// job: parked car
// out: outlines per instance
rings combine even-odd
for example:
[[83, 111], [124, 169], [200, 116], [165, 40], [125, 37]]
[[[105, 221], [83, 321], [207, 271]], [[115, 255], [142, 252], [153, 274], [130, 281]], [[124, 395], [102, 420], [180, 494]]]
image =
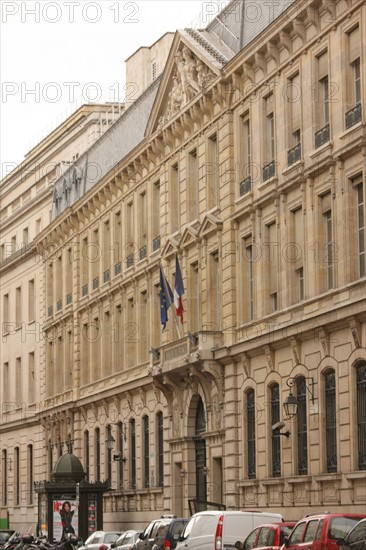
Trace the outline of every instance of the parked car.
[[211, 510], [194, 514], [185, 528], [180, 540], [182, 541], [177, 545], [177, 550], [212, 550], [225, 549], [227, 546], [233, 548], [237, 542], [239, 545], [253, 529], [255, 527], [259, 525], [271, 522], [282, 522], [283, 518], [280, 514], [257, 511], [223, 511]]
[[81, 546], [79, 550], [109, 550], [111, 544], [115, 542], [120, 536], [122, 532], [112, 532], [96, 531], [86, 540], [83, 546]]
[[185, 518], [177, 518], [174, 516], [162, 516], [162, 517], [149, 523], [145, 530], [140, 534], [139, 538], [135, 543], [133, 547], [134, 550], [174, 550], [183, 531], [189, 520]]
[[244, 542], [234, 545], [240, 550], [250, 550], [254, 549], [267, 550], [279, 550], [284, 543], [285, 537], [289, 535], [296, 524], [296, 522], [283, 522], [281, 523], [272, 523], [259, 526], [254, 529], [247, 537]]
[[138, 540], [140, 533], [142, 533], [141, 531], [129, 530], [125, 532], [111, 545], [111, 549], [116, 550], [132, 550], [135, 542]]
[[349, 513], [328, 513], [326, 512], [314, 515], [310, 515], [302, 519], [297, 523], [289, 537], [286, 536], [284, 546], [289, 550], [338, 550], [337, 539], [344, 538], [349, 532], [362, 518], [366, 518], [366, 515]]
[[362, 519], [354, 526], [344, 538], [337, 539], [337, 543], [341, 548], [341, 550], [366, 550], [366, 519]]

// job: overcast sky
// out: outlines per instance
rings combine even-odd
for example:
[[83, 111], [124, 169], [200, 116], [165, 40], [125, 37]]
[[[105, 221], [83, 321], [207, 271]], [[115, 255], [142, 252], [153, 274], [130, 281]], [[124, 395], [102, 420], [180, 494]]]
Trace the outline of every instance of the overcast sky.
[[212, 19], [213, 14], [229, 2], [218, 0], [54, 0], [2, 0], [0, 5], [1, 15], [1, 134], [0, 153], [2, 176], [7, 174], [11, 165], [21, 162], [28, 151], [80, 105], [94, 100], [105, 101], [123, 100], [125, 93], [125, 60], [141, 46], [149, 46], [165, 32], [187, 27], [203, 27]]

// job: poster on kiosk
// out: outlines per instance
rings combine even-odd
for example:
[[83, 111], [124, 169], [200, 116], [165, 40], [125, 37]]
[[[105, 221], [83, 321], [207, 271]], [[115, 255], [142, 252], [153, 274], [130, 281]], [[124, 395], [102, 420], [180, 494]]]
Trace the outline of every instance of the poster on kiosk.
[[60, 541], [68, 534], [74, 534], [78, 537], [78, 510], [77, 501], [73, 500], [63, 500], [55, 499], [53, 502], [53, 539]]

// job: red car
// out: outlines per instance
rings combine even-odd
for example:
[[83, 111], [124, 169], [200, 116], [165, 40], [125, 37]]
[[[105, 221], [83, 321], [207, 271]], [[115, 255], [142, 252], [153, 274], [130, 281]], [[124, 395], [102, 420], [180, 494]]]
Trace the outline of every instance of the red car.
[[285, 539], [284, 547], [290, 550], [340, 550], [336, 542], [337, 540], [345, 537], [348, 533], [361, 519], [366, 517], [366, 514], [340, 513], [325, 513], [327, 512], [314, 515], [310, 515], [302, 519], [297, 523], [289, 537]]
[[284, 543], [285, 536], [289, 535], [297, 522], [281, 522], [283, 523], [264, 524], [254, 529], [247, 537], [244, 542], [236, 546], [240, 550], [250, 550], [254, 549], [269, 550], [278, 550]]

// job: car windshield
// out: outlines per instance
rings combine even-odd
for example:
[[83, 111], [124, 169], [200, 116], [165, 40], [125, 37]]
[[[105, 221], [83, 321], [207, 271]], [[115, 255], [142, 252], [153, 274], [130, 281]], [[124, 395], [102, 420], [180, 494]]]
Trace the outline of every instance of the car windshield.
[[344, 538], [348, 533], [360, 520], [360, 518], [354, 517], [335, 517], [331, 519], [328, 530], [328, 538], [336, 540], [340, 538]]
[[187, 521], [182, 521], [184, 520], [180, 521], [174, 521], [172, 526], [171, 527], [171, 534], [174, 539], [178, 539], [181, 534], [182, 534], [183, 530], [187, 523]]
[[289, 535], [291, 532], [293, 528], [294, 527], [288, 526], [281, 526], [280, 531], [280, 541], [279, 543], [281, 547], [283, 545], [285, 541], [284, 542], [285, 537]]
[[105, 543], [111, 543], [116, 541], [120, 535], [119, 533], [109, 533], [105, 535]]

